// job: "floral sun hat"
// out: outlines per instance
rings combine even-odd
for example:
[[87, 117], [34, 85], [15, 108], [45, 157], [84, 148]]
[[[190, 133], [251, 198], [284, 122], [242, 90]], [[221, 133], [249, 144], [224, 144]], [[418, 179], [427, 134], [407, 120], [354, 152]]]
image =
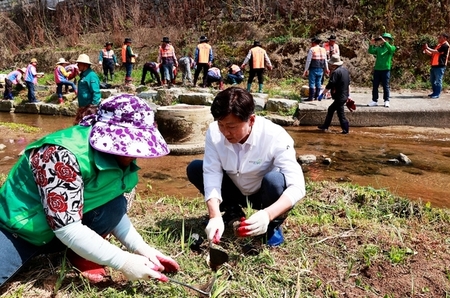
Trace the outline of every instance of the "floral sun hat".
[[115, 155], [140, 158], [151, 158], [163, 156], [169, 154], [169, 149], [164, 139], [156, 127], [154, 119], [154, 112], [147, 103], [138, 97], [128, 94], [121, 94], [108, 98], [99, 105], [97, 114], [85, 116], [79, 124], [83, 126], [93, 126], [90, 136], [90, 143], [93, 148], [99, 151]]

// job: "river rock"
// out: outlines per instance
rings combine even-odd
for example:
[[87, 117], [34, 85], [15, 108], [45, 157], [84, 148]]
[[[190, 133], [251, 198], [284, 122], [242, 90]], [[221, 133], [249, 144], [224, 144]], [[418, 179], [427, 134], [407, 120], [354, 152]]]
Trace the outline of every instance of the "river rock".
[[408, 165], [412, 163], [412, 161], [404, 154], [402, 153], [401, 152], [397, 158], [400, 162], [406, 165]]
[[214, 98], [214, 95], [211, 93], [194, 92], [190, 92], [188, 93], [180, 94], [178, 98], [178, 100], [181, 104], [200, 105], [206, 105], [210, 106], [211, 105]]
[[305, 154], [307, 155], [300, 155], [297, 157], [297, 161], [301, 164], [310, 164], [316, 162], [317, 159], [315, 155], [309, 154]]
[[0, 144], [0, 150], [4, 150], [6, 147], [6, 145], [2, 144]]
[[150, 90], [143, 91], [137, 94], [138, 97], [147, 101], [153, 101], [156, 97], [158, 92], [155, 90], [150, 89]]
[[119, 93], [120, 92], [116, 89], [100, 89], [101, 97], [102, 99], [107, 98], [108, 98]]
[[389, 159], [387, 162], [391, 164], [395, 164], [395, 165], [400, 163], [401, 162], [397, 159], [395, 158], [393, 159]]
[[39, 113], [41, 114], [50, 115], [59, 115], [60, 113], [60, 106], [55, 104], [41, 104]]
[[39, 114], [40, 110], [40, 106], [43, 104], [42, 102], [36, 103], [25, 102], [15, 106], [15, 112], [22, 113], [28, 113], [35, 114]]
[[168, 106], [172, 105], [178, 101], [178, 98], [182, 91], [180, 88], [173, 88], [169, 89], [163, 88], [164, 89], [159, 89], [156, 96], [154, 100], [155, 102], [156, 103], [162, 106]]
[[3, 100], [1, 101], [0, 102], [0, 111], [5, 112], [10, 112], [11, 110], [14, 106], [14, 101], [10, 100]]
[[276, 112], [281, 114], [285, 114], [289, 112], [298, 106], [298, 102], [295, 100], [276, 98], [269, 98], [266, 105], [266, 110], [272, 112]]

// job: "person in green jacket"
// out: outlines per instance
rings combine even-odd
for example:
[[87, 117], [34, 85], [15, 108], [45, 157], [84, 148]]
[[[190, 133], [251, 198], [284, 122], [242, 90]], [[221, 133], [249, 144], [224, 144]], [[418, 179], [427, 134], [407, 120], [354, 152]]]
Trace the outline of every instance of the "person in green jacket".
[[393, 56], [396, 50], [395, 46], [391, 44], [393, 38], [390, 33], [383, 33], [382, 35], [376, 38], [371, 39], [369, 47], [368, 52], [376, 57], [373, 75], [373, 81], [372, 100], [367, 106], [378, 106], [378, 89], [381, 82], [383, 88], [383, 92], [384, 106], [389, 108], [390, 104], [389, 98], [390, 96], [390, 73], [392, 66], [392, 62]]
[[80, 54], [76, 62], [78, 66], [80, 72], [78, 84], [78, 105], [79, 107], [74, 124], [77, 124], [85, 115], [95, 113], [96, 109], [99, 104], [101, 100], [100, 85], [100, 80], [98, 76], [92, 68], [89, 56], [85, 54]]
[[[127, 201], [124, 195], [135, 187], [138, 181], [136, 158], [156, 158], [169, 153], [168, 146], [156, 127], [154, 119], [154, 113], [148, 104], [134, 95], [120, 94], [105, 100], [99, 107], [97, 113], [84, 117], [80, 124], [52, 133], [28, 145], [24, 153], [12, 169], [0, 190], [0, 288], [31, 259], [35, 256], [46, 253], [67, 250], [68, 259], [90, 282], [101, 282], [106, 275], [105, 265], [121, 271], [129, 280], [146, 279], [152, 278], [167, 283], [168, 277], [162, 273], [179, 271], [179, 266], [175, 260], [147, 244], [134, 227], [127, 215]], [[113, 235], [128, 250], [123, 250], [104, 238], [108, 235]]]

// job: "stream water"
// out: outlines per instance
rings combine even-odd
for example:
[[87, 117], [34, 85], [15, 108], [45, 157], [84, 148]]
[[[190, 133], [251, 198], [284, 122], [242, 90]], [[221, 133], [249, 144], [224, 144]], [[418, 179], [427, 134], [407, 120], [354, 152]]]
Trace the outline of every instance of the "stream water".
[[[393, 193], [414, 200], [428, 201], [439, 207], [450, 207], [449, 189], [450, 185], [450, 129], [403, 127], [352, 128], [349, 135], [340, 135], [337, 126], [334, 132], [324, 133], [313, 127], [286, 127], [286, 129], [295, 140], [297, 155], [312, 154], [317, 156], [317, 162], [303, 167], [306, 178], [316, 181], [327, 180], [349, 182], [360, 185], [388, 189]], [[178, 156], [170, 155], [155, 159], [139, 159], [138, 164], [142, 169], [138, 190], [141, 194], [176, 195], [188, 198], [198, 196], [198, 191], [187, 181], [185, 171], [187, 164], [194, 159], [201, 159], [203, 154], [187, 156]], [[6, 148], [0, 152], [0, 173], [7, 173], [17, 159], [17, 154], [30, 142], [48, 133], [71, 125], [72, 118], [68, 117], [25, 114], [0, 113], [0, 122], [8, 122], [21, 123], [41, 128], [40, 132], [31, 134], [19, 133], [12, 135], [4, 134], [0, 135], [0, 143], [5, 144]], [[392, 165], [388, 160], [398, 157], [399, 153], [407, 155], [412, 161], [412, 165]], [[330, 157], [332, 161], [330, 165], [326, 165], [321, 162], [324, 156]]]

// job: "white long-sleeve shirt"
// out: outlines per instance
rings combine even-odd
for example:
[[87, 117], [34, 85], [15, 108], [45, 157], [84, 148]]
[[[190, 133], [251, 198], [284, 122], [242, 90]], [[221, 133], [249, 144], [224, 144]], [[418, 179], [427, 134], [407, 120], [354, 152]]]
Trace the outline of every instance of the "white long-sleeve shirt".
[[[206, 134], [206, 140], [203, 167], [205, 201], [215, 197], [222, 201], [221, 188], [224, 170], [244, 195], [250, 195], [255, 193], [260, 189], [262, 180], [265, 174], [271, 171], [280, 171], [284, 175], [287, 187], [283, 194], [289, 197], [293, 207], [305, 194], [305, 185], [303, 173], [301, 167], [297, 161], [293, 140], [284, 128], [262, 117], [257, 116], [251, 132], [247, 140], [240, 149], [236, 149], [223, 135], [219, 130], [217, 121], [211, 123]], [[238, 150], [243, 150], [238, 154]]]

